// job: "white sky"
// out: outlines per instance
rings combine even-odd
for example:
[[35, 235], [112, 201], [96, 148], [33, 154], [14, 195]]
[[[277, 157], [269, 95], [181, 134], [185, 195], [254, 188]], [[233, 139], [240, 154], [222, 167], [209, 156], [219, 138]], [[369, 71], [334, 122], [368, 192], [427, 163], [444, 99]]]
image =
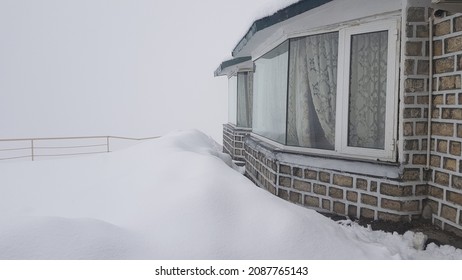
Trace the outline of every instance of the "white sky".
[[97, 135], [118, 135], [139, 137], [161, 135], [175, 129], [198, 128], [221, 142], [222, 123], [227, 121], [227, 78], [213, 78], [213, 72], [222, 60], [229, 57], [232, 49], [254, 20], [277, 8], [294, 2], [294, 0], [202, 0], [198, 1], [180, 0], [0, 0], [0, 138]]

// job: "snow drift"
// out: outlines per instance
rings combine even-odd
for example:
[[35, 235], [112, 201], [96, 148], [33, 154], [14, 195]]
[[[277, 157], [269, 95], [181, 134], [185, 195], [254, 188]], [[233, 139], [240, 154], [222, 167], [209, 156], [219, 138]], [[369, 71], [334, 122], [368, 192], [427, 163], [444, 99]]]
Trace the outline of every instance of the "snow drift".
[[413, 249], [411, 232], [406, 236], [371, 231], [353, 224], [341, 225], [315, 212], [284, 201], [257, 187], [241, 174], [230, 167], [231, 161], [229, 157], [218, 150], [217, 145], [212, 139], [200, 132], [194, 130], [173, 133], [159, 139], [145, 142], [127, 149], [103, 155], [33, 162], [0, 163], [0, 259], [390, 259], [413, 258], [462, 258], [462, 252], [452, 247], [431, 246], [431, 250], [419, 251]]

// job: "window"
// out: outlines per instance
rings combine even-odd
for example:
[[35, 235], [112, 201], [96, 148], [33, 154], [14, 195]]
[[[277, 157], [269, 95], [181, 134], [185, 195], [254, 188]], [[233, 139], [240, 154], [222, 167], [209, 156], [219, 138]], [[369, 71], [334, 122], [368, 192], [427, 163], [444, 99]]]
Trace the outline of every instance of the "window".
[[228, 122], [235, 125], [237, 124], [237, 78], [236, 76], [232, 76], [228, 78]]
[[250, 128], [252, 127], [252, 119], [253, 89], [253, 77], [252, 72], [237, 73], [237, 127]]
[[285, 144], [286, 126], [287, 83], [288, 59], [288, 43], [287, 41], [255, 61], [254, 88], [254, 93], [253, 132], [272, 140], [282, 144]]
[[397, 22], [393, 21], [385, 21], [378, 23], [374, 23], [342, 28], [337, 31], [290, 39], [255, 61], [256, 66], [254, 90], [254, 133], [282, 144], [284, 149], [334, 155], [338, 154], [371, 159], [395, 160], [394, 139], [396, 135], [395, 109], [396, 79]]

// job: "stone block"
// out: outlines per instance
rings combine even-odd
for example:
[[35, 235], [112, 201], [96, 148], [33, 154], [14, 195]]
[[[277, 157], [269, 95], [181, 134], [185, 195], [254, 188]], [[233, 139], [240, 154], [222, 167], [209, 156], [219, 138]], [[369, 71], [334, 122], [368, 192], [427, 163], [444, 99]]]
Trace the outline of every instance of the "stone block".
[[438, 185], [448, 186], [449, 184], [449, 174], [443, 172], [437, 171], [435, 171], [435, 183], [440, 184]]
[[460, 156], [461, 154], [461, 142], [455, 141], [450, 141], [450, 145], [449, 152], [451, 155]]
[[401, 203], [402, 202], [389, 199], [383, 198], [381, 200], [381, 207], [383, 208], [397, 211], [401, 211]]
[[357, 206], [353, 205], [348, 205], [348, 216], [351, 218], [357, 218], [358, 214], [357, 213]]
[[434, 56], [441, 56], [443, 53], [443, 47], [442, 40], [435, 40], [433, 43], [433, 50]]
[[456, 105], [456, 101], [455, 94], [446, 94], [446, 105]]
[[441, 188], [434, 186], [430, 186], [429, 188], [429, 192], [430, 196], [440, 199], [443, 199], [444, 194], [444, 190]]
[[403, 114], [405, 119], [414, 118], [421, 118], [422, 116], [422, 109], [420, 108], [405, 108]]
[[421, 179], [421, 173], [420, 169], [412, 168], [405, 168], [402, 177], [402, 179], [406, 181], [417, 181]]
[[428, 126], [427, 122], [416, 122], [415, 129], [415, 135], [419, 135], [419, 136], [423, 135], [427, 135], [428, 133]]
[[445, 119], [458, 120], [462, 120], [462, 109], [458, 108], [443, 108], [442, 111], [442, 118]]
[[305, 205], [309, 206], [310, 207], [314, 207], [319, 208], [320, 204], [319, 202], [319, 198], [311, 196], [305, 195], [305, 200], [304, 198]]
[[417, 25], [416, 28], [416, 37], [419, 38], [428, 38], [429, 34], [429, 30], [428, 25], [424, 24], [426, 25]]
[[398, 222], [405, 221], [407, 218], [407, 216], [402, 216], [394, 214], [383, 212], [378, 212], [378, 219], [387, 221]]
[[333, 184], [340, 186], [347, 187], [353, 187], [353, 178], [350, 176], [341, 175], [337, 174], [334, 174], [333, 179]]
[[462, 16], [460, 16], [455, 18], [454, 18], [453, 22], [453, 26], [454, 32], [462, 31]]
[[372, 192], [377, 192], [378, 186], [377, 188], [378, 184], [376, 181], [371, 181], [369, 191]]
[[423, 7], [409, 7], [408, 9], [406, 18], [407, 22], [425, 22], [426, 18], [425, 13], [425, 8]]
[[455, 61], [453, 56], [449, 57], [448, 57], [437, 59], [434, 60], [434, 72], [438, 74], [441, 73], [453, 72], [455, 68]]
[[451, 25], [449, 20], [448, 20], [446, 21], [445, 21], [435, 24], [434, 29], [434, 35], [436, 36], [440, 36], [445, 35], [451, 33]]
[[322, 199], [322, 208], [326, 210], [329, 210], [330, 212], [330, 201], [326, 199]]
[[374, 210], [369, 209], [367, 208], [361, 207], [360, 212], [360, 217], [362, 218], [369, 219], [373, 219], [375, 218], [375, 214]]
[[445, 204], [442, 204], [441, 210], [441, 214], [440, 216], [450, 221], [455, 222], [456, 222], [457, 210], [458, 209], [449, 206]]
[[447, 153], [448, 145], [447, 146], [448, 142], [445, 140], [437, 140], [437, 151], [441, 153]]
[[278, 189], [277, 193], [278, 197], [279, 197], [285, 200], [288, 200], [288, 192], [286, 190], [282, 189]]
[[414, 68], [415, 66], [415, 60], [411, 59], [407, 59], [406, 58], [404, 67], [405, 75], [411, 75], [415, 74]]
[[441, 165], [441, 158], [440, 156], [432, 155], [431, 158], [430, 165], [433, 167], [440, 167]]
[[340, 202], [335, 201], [333, 204], [333, 208], [334, 212], [340, 215], [345, 215], [346, 213], [346, 211], [345, 204]]
[[286, 174], [290, 175], [292, 174], [291, 169], [291, 167], [287, 165], [281, 164], [280, 164], [279, 168], [279, 172], [282, 174]]
[[375, 206], [377, 206], [378, 202], [378, 201], [377, 197], [365, 194], [361, 194], [361, 202], [364, 204]]
[[451, 186], [456, 189], [462, 190], [462, 177], [460, 176], [452, 175], [451, 181], [452, 179]]
[[294, 203], [301, 203], [301, 201], [302, 195], [300, 193], [292, 191], [290, 191], [289, 196], [289, 200]]
[[319, 184], [313, 184], [313, 192], [316, 194], [322, 195], [326, 195], [327, 191], [326, 193], [326, 186]]
[[433, 135], [442, 136], [451, 136], [451, 138], [454, 134], [454, 124], [450, 123], [433, 123], [432, 126], [432, 133]]
[[425, 90], [425, 80], [423, 79], [419, 79], [409, 78], [405, 80], [405, 92], [409, 93], [418, 92], [424, 92]]
[[356, 188], [362, 190], [367, 190], [367, 184], [368, 186], [367, 180], [358, 178], [356, 180]]
[[279, 176], [279, 185], [282, 186], [290, 188], [291, 186], [291, 178], [289, 177]]
[[447, 191], [446, 194], [447, 200], [456, 204], [461, 205], [462, 205], [462, 194], [450, 191]]
[[462, 34], [461, 36], [457, 36], [448, 38], [444, 40], [445, 42], [445, 52], [446, 54], [456, 52], [462, 51]]
[[331, 174], [326, 172], [321, 172], [323, 171], [319, 172], [319, 179], [321, 182], [330, 183]]
[[414, 123], [410, 122], [405, 122], [403, 127], [404, 131], [403, 132], [404, 136], [412, 136], [414, 135], [413, 131], [413, 127]]
[[301, 191], [307, 192], [311, 192], [311, 184], [308, 182], [302, 181], [295, 179], [294, 178], [293, 184], [294, 188]]
[[412, 195], [412, 187], [410, 186], [401, 186], [385, 183], [381, 183], [380, 188], [380, 193], [384, 195], [392, 196], [397, 197], [403, 197]]
[[317, 179], [317, 171], [312, 170], [308, 169], [305, 169], [304, 171], [304, 175], [305, 179], [313, 179], [313, 180]]
[[443, 163], [443, 168], [452, 171], [456, 171], [457, 169], [457, 161], [455, 159], [449, 158], [444, 158]]
[[421, 165], [425, 165], [427, 160], [427, 159], [426, 155], [416, 154], [415, 153], [412, 157], [412, 163], [414, 164]]
[[329, 190], [329, 196], [333, 198], [342, 199], [343, 199], [343, 190], [338, 188], [330, 187]]
[[356, 192], [352, 191], [347, 191], [347, 195], [346, 196], [347, 200], [353, 202], [357, 202], [358, 198], [358, 194]]
[[447, 90], [460, 89], [461, 87], [461, 79], [460, 75], [450, 75], [452, 76], [447, 76], [439, 77], [439, 85], [438, 89], [441, 90]]

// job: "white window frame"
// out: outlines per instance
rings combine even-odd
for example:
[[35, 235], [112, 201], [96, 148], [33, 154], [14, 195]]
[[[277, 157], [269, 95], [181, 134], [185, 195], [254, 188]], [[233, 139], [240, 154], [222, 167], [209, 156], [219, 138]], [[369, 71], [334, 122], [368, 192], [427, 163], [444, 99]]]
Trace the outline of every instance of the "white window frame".
[[[353, 159], [360, 159], [391, 162], [396, 162], [397, 158], [397, 138], [398, 114], [399, 69], [399, 48], [400, 44], [399, 37], [399, 19], [394, 17], [386, 19], [377, 19], [373, 22], [366, 22], [354, 25], [345, 25], [327, 30], [321, 30], [314, 32], [306, 32], [303, 36], [298, 35], [293, 37], [287, 36], [281, 41], [277, 41], [276, 47], [289, 39], [332, 32], [339, 32], [339, 35], [336, 104], [336, 116], [335, 145], [334, 150], [327, 150], [294, 146], [279, 143], [253, 132], [250, 134], [254, 137], [275, 146], [279, 150], [321, 156], [329, 156]], [[374, 32], [380, 31], [388, 31], [387, 77], [386, 104], [386, 112], [385, 145], [383, 150], [367, 148], [349, 147], [348, 144], [349, 83], [351, 40], [352, 35]], [[253, 59], [254, 61], [267, 52], [260, 54]], [[273, 49], [268, 49], [268, 52]]]
[[[365, 24], [358, 26], [346, 28], [340, 31], [339, 46], [339, 50], [343, 50], [342, 55], [339, 55], [337, 96], [336, 129], [336, 146], [339, 153], [342, 154], [356, 155], [365, 158], [376, 159], [390, 161], [396, 161], [396, 150], [397, 106], [397, 98], [398, 86], [399, 72], [397, 67], [399, 58], [398, 55], [399, 42], [398, 37], [398, 25], [397, 21], [385, 21], [373, 23]], [[386, 94], [385, 133], [384, 150], [377, 149], [354, 147], [348, 146], [349, 110], [350, 82], [351, 40], [353, 35], [375, 32], [381, 31], [388, 31], [387, 77]]]

